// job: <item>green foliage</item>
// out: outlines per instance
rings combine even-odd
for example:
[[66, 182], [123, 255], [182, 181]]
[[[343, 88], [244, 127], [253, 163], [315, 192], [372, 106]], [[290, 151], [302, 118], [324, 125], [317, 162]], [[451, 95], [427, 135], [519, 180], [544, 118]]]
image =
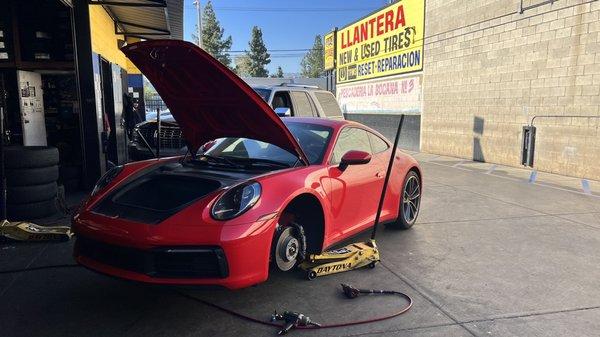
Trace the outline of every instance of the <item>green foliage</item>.
[[252, 35], [251, 39], [249, 43], [249, 51], [246, 52], [246, 56], [249, 58], [249, 62], [248, 67], [249, 76], [256, 77], [268, 77], [268, 72], [265, 66], [271, 62], [270, 56], [264, 43], [262, 37], [262, 32], [260, 28], [255, 25], [252, 30]]
[[159, 96], [152, 84], [144, 77], [143, 78], [143, 83], [144, 99], [146, 100], [150, 100], [155, 99]]
[[324, 70], [324, 48], [322, 43], [322, 39], [320, 35], [316, 35], [314, 43], [312, 49], [306, 53], [304, 57], [301, 62], [301, 71], [302, 75], [306, 77], [313, 78], [320, 77]]
[[284, 74], [282, 69], [281, 66], [278, 66], [275, 75], [274, 73], [274, 77], [279, 78], [283, 78]]
[[241, 56], [236, 56], [234, 60], [235, 65], [234, 70], [238, 76], [242, 77], [246, 77], [250, 76], [250, 60], [249, 56], [245, 55], [239, 55]]
[[[202, 15], [202, 48], [207, 52], [218, 60], [223, 64], [229, 67], [231, 64], [231, 58], [228, 52], [231, 48], [232, 44], [232, 39], [231, 35], [226, 38], [223, 37], [224, 31], [219, 22], [214, 11], [211, 1], [208, 1], [204, 8]], [[197, 34], [192, 34], [193, 41], [197, 44], [199, 40]]]

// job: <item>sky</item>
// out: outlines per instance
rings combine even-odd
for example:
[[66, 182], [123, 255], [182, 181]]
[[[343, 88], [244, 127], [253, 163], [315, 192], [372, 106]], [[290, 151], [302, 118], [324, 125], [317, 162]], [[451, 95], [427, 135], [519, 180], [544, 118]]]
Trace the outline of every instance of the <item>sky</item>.
[[[269, 50], [293, 49], [307, 49], [312, 47], [316, 34], [322, 36], [336, 27], [343, 27], [380, 8], [387, 4], [388, 0], [304, 0], [300, 1], [280, 0], [213, 0], [212, 3], [218, 19], [225, 30], [224, 36], [231, 35], [233, 40], [232, 51], [241, 51], [247, 49], [252, 27], [256, 25], [262, 29], [264, 42]], [[282, 52], [271, 52], [271, 62], [267, 67], [270, 73], [274, 73], [278, 66], [282, 67], [284, 73], [298, 73], [304, 51], [284, 51]], [[184, 39], [192, 41], [191, 33], [196, 31], [197, 12], [192, 0], [184, 0]], [[206, 4], [207, 0], [201, 0], [202, 7]], [[241, 54], [232, 52], [231, 56]]]

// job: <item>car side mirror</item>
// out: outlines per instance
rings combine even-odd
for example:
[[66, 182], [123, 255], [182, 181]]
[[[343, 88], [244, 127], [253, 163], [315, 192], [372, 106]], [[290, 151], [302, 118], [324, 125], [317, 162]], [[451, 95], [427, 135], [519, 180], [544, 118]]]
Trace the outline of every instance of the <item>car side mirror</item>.
[[217, 141], [216, 140], [213, 140], [209, 141], [204, 144], [199, 148], [200, 152], [205, 153], [207, 151], [215, 145]]
[[344, 170], [350, 165], [360, 165], [369, 163], [371, 160], [371, 154], [364, 151], [352, 150], [345, 153], [342, 157], [339, 166], [340, 170]]
[[291, 116], [291, 109], [287, 107], [279, 107], [274, 109], [275, 113], [280, 117], [287, 117]]

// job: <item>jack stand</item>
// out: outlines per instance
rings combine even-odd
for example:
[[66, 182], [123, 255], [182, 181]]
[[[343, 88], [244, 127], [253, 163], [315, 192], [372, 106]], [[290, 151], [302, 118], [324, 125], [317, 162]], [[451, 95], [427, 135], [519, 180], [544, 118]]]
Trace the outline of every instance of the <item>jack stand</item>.
[[318, 255], [312, 253], [299, 267], [307, 272], [307, 277], [310, 281], [319, 276], [323, 276], [361, 268], [367, 266], [373, 269], [380, 260], [379, 253], [374, 239], [367, 242], [352, 243], [342, 248], [322, 253]]
[[2, 220], [0, 223], [0, 235], [14, 240], [23, 241], [69, 241], [73, 234], [68, 226], [60, 226], [46, 227], [27, 222], [10, 222], [6, 220]]

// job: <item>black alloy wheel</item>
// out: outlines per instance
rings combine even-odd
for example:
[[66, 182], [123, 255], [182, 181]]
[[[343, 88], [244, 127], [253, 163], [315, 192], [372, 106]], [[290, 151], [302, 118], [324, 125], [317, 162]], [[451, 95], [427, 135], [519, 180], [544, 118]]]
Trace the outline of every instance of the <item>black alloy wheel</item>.
[[419, 214], [421, 197], [421, 186], [420, 179], [416, 172], [410, 171], [405, 178], [402, 191], [399, 214], [397, 221], [391, 224], [393, 227], [401, 229], [408, 229], [414, 225]]

